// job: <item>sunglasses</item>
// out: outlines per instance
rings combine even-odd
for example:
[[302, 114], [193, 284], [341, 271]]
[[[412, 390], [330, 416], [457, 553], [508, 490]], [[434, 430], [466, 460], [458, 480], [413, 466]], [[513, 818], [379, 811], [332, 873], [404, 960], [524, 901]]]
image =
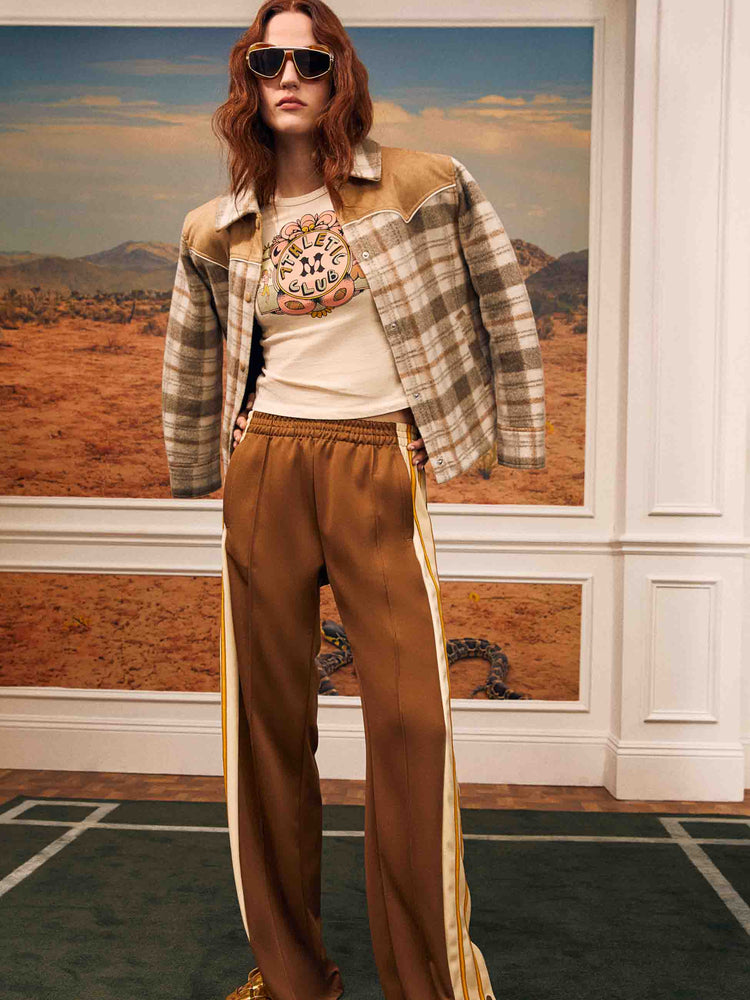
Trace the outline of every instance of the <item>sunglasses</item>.
[[288, 58], [292, 59], [300, 77], [308, 80], [321, 77], [331, 70], [334, 58], [334, 54], [322, 46], [298, 47], [288, 48], [270, 45], [269, 43], [258, 42], [251, 45], [246, 54], [246, 60], [250, 69], [255, 75], [268, 79], [273, 79], [281, 72]]

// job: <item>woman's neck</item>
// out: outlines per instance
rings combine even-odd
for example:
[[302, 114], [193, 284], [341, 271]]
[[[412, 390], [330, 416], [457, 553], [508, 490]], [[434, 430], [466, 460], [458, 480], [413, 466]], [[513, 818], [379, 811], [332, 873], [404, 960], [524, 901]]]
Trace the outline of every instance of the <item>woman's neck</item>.
[[320, 187], [324, 181], [322, 174], [315, 169], [313, 162], [313, 139], [311, 135], [281, 135], [277, 133], [275, 139], [276, 169], [276, 194], [280, 197], [297, 197], [308, 193]]

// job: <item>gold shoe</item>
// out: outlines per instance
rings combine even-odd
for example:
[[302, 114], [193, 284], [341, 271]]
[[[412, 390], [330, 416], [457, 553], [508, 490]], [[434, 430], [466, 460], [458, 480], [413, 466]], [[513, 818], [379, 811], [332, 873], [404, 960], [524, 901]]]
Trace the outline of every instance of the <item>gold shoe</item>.
[[267, 991], [259, 968], [255, 967], [250, 971], [247, 982], [235, 989], [232, 993], [227, 996], [226, 1000], [272, 1000]]

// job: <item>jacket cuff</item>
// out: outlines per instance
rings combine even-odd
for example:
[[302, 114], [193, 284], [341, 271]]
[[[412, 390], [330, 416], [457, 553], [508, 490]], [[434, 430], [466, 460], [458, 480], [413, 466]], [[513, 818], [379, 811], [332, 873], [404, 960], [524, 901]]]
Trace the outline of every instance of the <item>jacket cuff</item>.
[[518, 468], [544, 468], [546, 463], [545, 427], [519, 428], [504, 426], [497, 426], [497, 464]]
[[221, 488], [222, 482], [219, 461], [214, 461], [204, 466], [171, 466], [169, 471], [172, 496], [176, 498], [196, 498], [205, 496]]

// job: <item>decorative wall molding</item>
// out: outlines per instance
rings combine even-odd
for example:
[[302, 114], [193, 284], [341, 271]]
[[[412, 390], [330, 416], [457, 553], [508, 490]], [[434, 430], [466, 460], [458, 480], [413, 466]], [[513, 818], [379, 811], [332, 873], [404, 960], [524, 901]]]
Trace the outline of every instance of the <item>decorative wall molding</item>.
[[[459, 9], [449, 0], [416, 0], [407, 8], [398, 0], [380, 0], [376, 8], [365, 0], [337, 0], [335, 10], [346, 26], [441, 25], [492, 26], [500, 24], [590, 24], [602, 18], [608, 4], [602, 0], [566, 0], [563, 11], [557, 0], [504, 0], [502, 8], [498, 8], [497, 0], [470, 0]], [[52, 0], [30, 0], [21, 7], [17, 0], [0, 0], [0, 23], [19, 24], [93, 24], [98, 25], [247, 27], [250, 10], [242, 0], [219, 0], [210, 10], [199, 0], [162, 0], [158, 8], [147, 0], [111, 0], [105, 5], [92, 0], [73, 0], [62, 14], [60, 5]]]
[[692, 797], [691, 789], [713, 781], [716, 797], [734, 801], [747, 780], [744, 739], [750, 734], [747, 637], [744, 620], [748, 583], [744, 542], [748, 529], [748, 382], [747, 317], [750, 305], [747, 282], [739, 283], [738, 258], [746, 272], [750, 266], [750, 232], [743, 178], [750, 170], [750, 153], [744, 124], [750, 111], [750, 67], [746, 55], [750, 34], [748, 6], [727, 0], [709, 6], [696, 0], [637, 0], [635, 11], [631, 173], [628, 370], [625, 476], [621, 482], [622, 612], [609, 785], [617, 796], [654, 797], [667, 785], [680, 797]]
[[[0, 571], [71, 572], [146, 574], [220, 575], [221, 548], [221, 508], [197, 512], [195, 517], [178, 517], [158, 506], [104, 509], [66, 505], [64, 518], [59, 518], [59, 506], [37, 503], [30, 511], [0, 500]], [[664, 536], [630, 533], [619, 537], [592, 530], [585, 521], [573, 523], [547, 516], [543, 531], [532, 516], [512, 514], [518, 523], [505, 521], [501, 510], [495, 518], [475, 514], [458, 505], [429, 504], [438, 552], [455, 555], [490, 554], [497, 556], [600, 556], [615, 557], [639, 555], [750, 558], [750, 536], [729, 538], [722, 535], [695, 535], [685, 532]]]
[[717, 577], [671, 577], [649, 574], [650, 597], [646, 633], [650, 639], [644, 674], [643, 715], [645, 722], [700, 722], [719, 723], [720, 632], [718, 618], [721, 611], [722, 581]]
[[[652, 118], [649, 124], [653, 171], [639, 173], [642, 200], [639, 211], [649, 214], [651, 239], [637, 247], [641, 279], [647, 269], [650, 283], [640, 283], [639, 294], [649, 298], [650, 379], [639, 386], [641, 399], [649, 405], [642, 418], [648, 421], [651, 448], [648, 475], [648, 516], [720, 516], [724, 513], [725, 453], [722, 443], [726, 413], [721, 404], [729, 355], [725, 341], [725, 297], [723, 261], [727, 254], [724, 199], [728, 122], [728, 60], [729, 0], [713, 4], [710, 15], [698, 4], [672, 0], [660, 0], [643, 8], [643, 22], [655, 30], [652, 41], [654, 57], [646, 63], [653, 79], [638, 78], [638, 87], [652, 90], [640, 107]], [[689, 135], [703, 138], [691, 151], [688, 170], [684, 154]], [[689, 236], [700, 232], [700, 249]], [[685, 72], [687, 64], [698, 71]]]

